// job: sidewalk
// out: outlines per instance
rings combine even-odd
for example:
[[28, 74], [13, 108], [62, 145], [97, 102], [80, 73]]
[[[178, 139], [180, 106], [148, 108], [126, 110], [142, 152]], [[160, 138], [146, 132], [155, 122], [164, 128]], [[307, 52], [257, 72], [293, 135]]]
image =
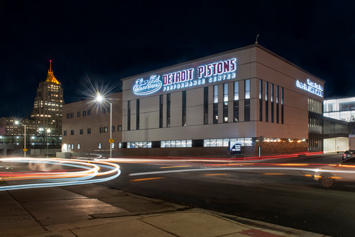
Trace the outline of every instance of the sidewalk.
[[310, 236], [319, 237], [324, 235], [312, 233], [224, 214], [175, 204], [155, 199], [148, 198], [93, 184], [88, 185], [59, 188], [51, 188], [19, 190], [0, 192], [0, 236], [61, 237], [120, 236], [226, 236], [231, 237], [254, 236], [272, 237], [283, 236]]

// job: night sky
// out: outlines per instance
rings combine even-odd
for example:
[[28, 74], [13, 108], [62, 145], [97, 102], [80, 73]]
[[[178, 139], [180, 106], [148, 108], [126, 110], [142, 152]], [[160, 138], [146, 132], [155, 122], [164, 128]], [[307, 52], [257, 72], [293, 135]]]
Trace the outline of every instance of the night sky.
[[113, 92], [121, 91], [120, 79], [129, 76], [194, 59], [249, 45], [254, 44], [256, 35], [260, 33], [259, 44], [274, 52], [326, 81], [325, 88], [325, 98], [355, 96], [355, 46], [355, 1], [327, 0], [290, 1], [252, 0], [186, 1], [160, 0], [142, 1], [92, 1], [88, 0], [60, 1], [17, 0], [13, 1], [0, 0], [0, 104], [0, 117], [7, 116], [28, 117], [32, 110], [37, 87], [46, 77], [49, 66], [49, 59], [53, 61], [53, 70], [56, 77], [62, 84], [65, 102], [68, 103], [87, 98], [83, 93], [88, 84], [88, 80], [99, 85], [114, 87]]

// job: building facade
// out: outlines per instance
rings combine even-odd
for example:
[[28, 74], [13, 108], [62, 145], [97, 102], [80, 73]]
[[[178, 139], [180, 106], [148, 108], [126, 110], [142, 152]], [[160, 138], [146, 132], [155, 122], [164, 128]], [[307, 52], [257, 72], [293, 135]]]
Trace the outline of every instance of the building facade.
[[324, 81], [261, 46], [256, 44], [246, 47], [222, 53], [123, 79], [122, 112], [122, 123], [123, 127], [122, 138], [122, 152], [126, 155], [157, 155], [180, 156], [190, 155], [213, 156], [229, 156], [228, 143], [238, 141], [242, 146], [242, 153], [248, 156], [313, 151], [323, 151], [323, 123], [321, 118], [323, 111], [323, 95]]
[[31, 115], [31, 119], [35, 121], [36, 131], [45, 130], [45, 131], [50, 130], [50, 136], [61, 136], [62, 120], [62, 108], [64, 103], [63, 94], [63, 89], [61, 88], [61, 84], [55, 77], [52, 70], [51, 64], [52, 62], [50, 60], [50, 68], [48, 72], [47, 76], [45, 80], [39, 83], [39, 86], [37, 90], [37, 94], [34, 101], [34, 107], [33, 111]]
[[332, 99], [324, 100], [324, 116], [327, 117], [331, 118], [348, 122], [355, 122], [355, 97], [347, 97], [349, 98], [344, 98]]
[[[110, 115], [112, 112], [112, 137], [114, 141], [111, 145], [114, 152], [117, 155], [122, 147], [122, 92], [112, 94], [104, 101], [100, 104], [92, 100], [83, 100], [73, 103], [65, 104], [63, 108], [62, 147], [62, 152], [75, 152], [98, 153], [107, 153], [110, 149], [110, 145], [109, 141], [110, 137]], [[110, 111], [110, 106], [108, 102], [112, 103], [112, 111]]]

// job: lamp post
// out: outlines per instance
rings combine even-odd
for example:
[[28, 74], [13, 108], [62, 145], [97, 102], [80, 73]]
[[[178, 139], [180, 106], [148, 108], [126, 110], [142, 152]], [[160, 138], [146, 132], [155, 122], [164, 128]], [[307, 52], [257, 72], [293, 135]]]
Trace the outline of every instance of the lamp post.
[[104, 103], [104, 101], [110, 104], [110, 137], [109, 141], [110, 145], [110, 158], [112, 158], [112, 144], [114, 141], [112, 138], [112, 103], [108, 101], [99, 93], [97, 93], [96, 98], [95, 100], [99, 103], [102, 104], [103, 101]]
[[46, 137], [47, 139], [46, 138], [47, 142], [46, 140], [47, 146], [47, 159], [48, 157], [48, 134], [49, 134], [51, 130], [49, 129], [46, 130], [47, 132], [46, 136], [47, 135]]
[[[24, 153], [24, 157], [26, 157], [27, 148], [26, 147], [26, 130], [27, 132], [26, 126], [28, 125], [22, 124], [24, 127], [24, 150], [23, 148]], [[19, 121], [15, 121], [15, 124], [18, 125], [19, 123]]]

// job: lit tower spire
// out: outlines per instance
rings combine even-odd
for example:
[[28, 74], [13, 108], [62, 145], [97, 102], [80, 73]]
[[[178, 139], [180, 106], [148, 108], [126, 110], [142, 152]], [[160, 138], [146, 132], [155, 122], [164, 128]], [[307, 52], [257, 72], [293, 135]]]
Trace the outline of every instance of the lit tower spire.
[[52, 62], [52, 60], [48, 61], [50, 62], [50, 67], [49, 72], [52, 72], [51, 66]]

